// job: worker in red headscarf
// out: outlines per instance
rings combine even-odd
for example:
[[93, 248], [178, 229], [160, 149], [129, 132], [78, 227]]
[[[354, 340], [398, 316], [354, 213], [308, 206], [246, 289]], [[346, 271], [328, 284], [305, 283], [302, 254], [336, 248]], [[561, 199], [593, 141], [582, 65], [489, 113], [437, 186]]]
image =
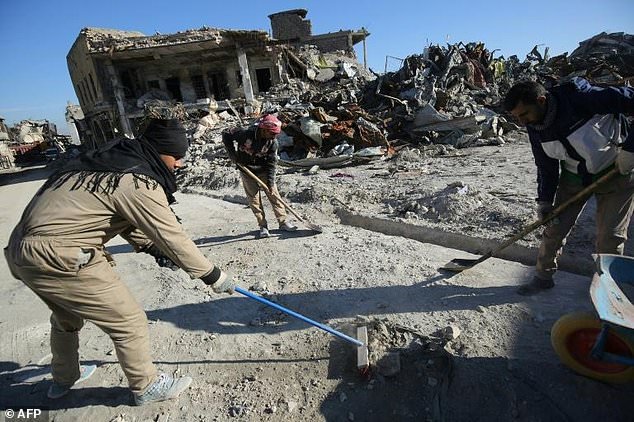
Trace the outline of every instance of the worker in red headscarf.
[[[272, 206], [281, 231], [293, 231], [298, 228], [287, 221], [287, 217], [285, 207], [280, 198], [275, 181], [278, 144], [276, 136], [281, 133], [282, 124], [278, 118], [270, 113], [260, 118], [255, 125], [247, 128], [236, 128], [232, 130], [223, 132], [223, 142], [232, 161], [246, 167], [270, 188], [266, 193]], [[260, 188], [257, 182], [249, 175], [242, 173], [242, 182], [248, 199], [249, 205], [257, 220], [260, 238], [269, 237], [268, 225], [260, 197]]]

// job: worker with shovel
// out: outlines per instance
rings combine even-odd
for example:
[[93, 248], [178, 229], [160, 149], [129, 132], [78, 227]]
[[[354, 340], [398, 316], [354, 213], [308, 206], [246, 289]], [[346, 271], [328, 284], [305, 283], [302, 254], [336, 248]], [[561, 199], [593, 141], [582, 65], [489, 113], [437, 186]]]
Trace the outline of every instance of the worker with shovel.
[[[275, 216], [279, 224], [279, 229], [283, 231], [295, 231], [298, 227], [286, 221], [287, 217], [285, 204], [281, 199], [276, 186], [276, 173], [278, 144], [275, 136], [281, 133], [282, 124], [278, 118], [271, 114], [267, 114], [260, 118], [253, 127], [243, 128], [236, 128], [232, 130], [223, 132], [223, 141], [230, 159], [237, 164], [241, 172], [243, 186], [248, 199], [249, 205], [256, 218], [259, 228], [259, 237], [264, 238], [270, 235], [260, 195], [259, 180], [266, 184], [267, 189], [263, 189], [272, 205]], [[247, 171], [241, 170], [245, 167]]]
[[169, 206], [177, 187], [173, 171], [180, 166], [188, 148], [184, 127], [176, 120], [152, 119], [140, 139], [123, 139], [111, 141], [70, 161], [58, 172], [49, 178], [27, 206], [20, 221], [11, 234], [5, 254], [11, 272], [37, 294], [52, 311], [50, 340], [52, 355], [51, 369], [53, 382], [48, 391], [48, 398], [56, 399], [66, 395], [73, 385], [86, 380], [95, 372], [95, 365], [79, 365], [79, 332], [87, 319], [111, 337], [120, 364], [137, 405], [175, 398], [183, 392], [193, 380], [189, 377], [174, 378], [167, 374], [158, 372], [152, 361], [146, 315], [111, 265], [112, 261], [103, 244], [119, 234], [135, 247], [136, 252], [149, 252], [159, 263], [174, 262], [193, 278], [200, 278], [217, 293], [232, 293], [235, 287], [231, 277], [209, 262], [185, 232]]
[[[596, 220], [596, 253], [623, 254], [628, 228], [634, 207], [634, 132], [630, 130], [624, 114], [634, 115], [634, 87], [595, 87], [582, 78], [574, 78], [569, 82], [546, 90], [543, 85], [532, 81], [519, 82], [510, 89], [504, 100], [504, 107], [522, 124], [526, 126], [537, 167], [537, 204], [540, 221], [547, 217], [553, 210], [573, 197], [599, 178], [612, 174], [608, 181], [598, 185], [593, 191], [597, 201]], [[584, 207], [589, 196], [585, 196], [581, 200], [571, 203], [545, 228], [536, 263], [536, 273], [531, 282], [520, 287], [517, 292], [522, 295], [532, 295], [554, 287], [553, 276], [557, 269], [557, 259], [566, 238]]]

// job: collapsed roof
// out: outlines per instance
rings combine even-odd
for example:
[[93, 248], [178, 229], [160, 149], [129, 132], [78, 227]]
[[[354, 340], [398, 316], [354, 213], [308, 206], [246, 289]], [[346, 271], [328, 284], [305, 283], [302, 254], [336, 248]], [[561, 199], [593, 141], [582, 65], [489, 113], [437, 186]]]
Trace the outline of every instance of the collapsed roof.
[[171, 47], [170, 52], [178, 51], [179, 46], [183, 47], [182, 51], [203, 50], [213, 47], [222, 47], [241, 42], [251, 44], [255, 43], [263, 45], [270, 40], [266, 31], [252, 30], [233, 30], [204, 27], [199, 29], [192, 29], [172, 34], [158, 34], [147, 36], [139, 32], [123, 31], [95, 28], [84, 28], [80, 33], [86, 36], [90, 53], [104, 53], [110, 55], [122, 52], [164, 47]]

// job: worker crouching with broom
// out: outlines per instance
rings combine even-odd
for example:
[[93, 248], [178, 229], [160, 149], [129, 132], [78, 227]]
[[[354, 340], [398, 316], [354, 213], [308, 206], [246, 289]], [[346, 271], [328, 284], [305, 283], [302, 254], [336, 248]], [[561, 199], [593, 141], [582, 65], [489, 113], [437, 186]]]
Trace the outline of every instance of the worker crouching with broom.
[[119, 234], [139, 252], [145, 252], [153, 256], [159, 264], [174, 263], [194, 278], [200, 278], [217, 293], [232, 293], [235, 287], [230, 277], [207, 260], [184, 231], [170, 207], [176, 187], [174, 169], [179, 168], [189, 146], [184, 129], [178, 120], [152, 119], [140, 139], [122, 139], [109, 142], [98, 149], [82, 154], [49, 178], [27, 206], [20, 221], [12, 233], [5, 254], [11, 273], [36, 293], [52, 311], [50, 337], [52, 356], [51, 367], [53, 382], [48, 391], [48, 398], [56, 399], [66, 395], [74, 385], [87, 379], [95, 372], [95, 365], [79, 365], [78, 335], [85, 321], [90, 321], [111, 337], [120, 364], [137, 405], [176, 398], [191, 384], [191, 377], [174, 378], [167, 374], [158, 372], [152, 361], [146, 315], [111, 265], [112, 260], [104, 249], [104, 244]]

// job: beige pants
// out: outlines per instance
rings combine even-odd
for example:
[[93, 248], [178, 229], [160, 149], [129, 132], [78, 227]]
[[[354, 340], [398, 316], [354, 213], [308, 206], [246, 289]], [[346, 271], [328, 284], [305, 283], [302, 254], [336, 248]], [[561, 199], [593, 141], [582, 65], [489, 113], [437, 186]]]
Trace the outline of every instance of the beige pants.
[[[623, 254], [624, 246], [627, 239], [627, 231], [634, 208], [634, 175], [624, 176], [619, 175], [598, 189], [595, 193], [596, 203], [596, 243], [595, 247], [597, 253]], [[557, 259], [561, 253], [565, 240], [585, 206], [586, 202], [578, 202], [568, 207], [557, 219], [557, 224], [548, 225], [544, 230], [536, 265], [536, 275], [543, 279], [551, 278], [557, 269]], [[569, 199], [585, 187], [562, 178], [558, 187], [554, 205], [556, 207]]]
[[39, 296], [52, 311], [50, 340], [52, 356], [52, 376], [57, 383], [65, 385], [73, 384], [80, 377], [78, 345], [78, 334], [85, 320], [92, 322], [112, 338], [120, 365], [127, 378], [131, 392], [141, 392], [155, 379], [157, 372], [150, 355], [149, 335], [146, 316], [143, 310], [114, 270], [101, 250], [65, 245], [51, 238], [27, 238], [16, 241], [12, 240], [5, 253], [12, 275], [21, 280]]
[[[258, 183], [249, 176], [241, 172], [243, 185], [245, 192], [247, 196], [249, 205], [257, 220], [259, 227], [267, 227], [267, 223], [263, 206], [261, 202], [259, 193], [260, 189]], [[272, 206], [274, 213], [279, 224], [285, 223], [286, 218], [286, 210], [283, 203], [281, 202], [279, 193], [276, 186], [269, 186], [270, 194], [266, 194]], [[266, 172], [253, 172], [262, 182], [268, 185]]]

